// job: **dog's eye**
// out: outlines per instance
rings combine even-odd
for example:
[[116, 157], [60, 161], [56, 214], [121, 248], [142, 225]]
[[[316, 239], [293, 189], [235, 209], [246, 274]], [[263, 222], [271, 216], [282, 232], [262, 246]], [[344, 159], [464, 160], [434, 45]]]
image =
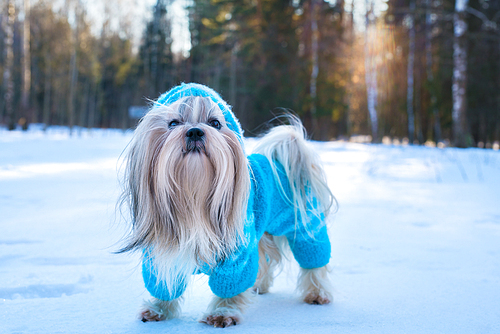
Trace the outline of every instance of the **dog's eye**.
[[221, 127], [221, 125], [219, 121], [214, 119], [212, 120], [211, 120], [208, 122], [210, 126], [215, 127], [213, 128], [220, 129]]
[[169, 124], [169, 128], [172, 128], [176, 126], [180, 125], [180, 121], [176, 120], [172, 120]]

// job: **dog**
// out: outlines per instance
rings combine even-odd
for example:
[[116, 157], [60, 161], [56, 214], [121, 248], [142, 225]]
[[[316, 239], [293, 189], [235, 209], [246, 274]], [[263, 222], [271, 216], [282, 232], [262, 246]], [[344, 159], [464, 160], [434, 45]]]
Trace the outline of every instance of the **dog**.
[[288, 247], [301, 267], [297, 286], [305, 302], [311, 304], [326, 304], [333, 301], [327, 266], [330, 260], [331, 247], [325, 221], [336, 201], [327, 185], [326, 178], [318, 157], [307, 145], [303, 128], [297, 117], [290, 117], [292, 125], [277, 126], [259, 140], [253, 154], [246, 157], [241, 126], [228, 105], [215, 91], [201, 84], [190, 83], [177, 86], [159, 97], [137, 126], [127, 152], [122, 201], [130, 210], [132, 226], [125, 245], [119, 252], [142, 251], [142, 273], [145, 286], [152, 296], [151, 300], [145, 302], [138, 317], [143, 321], [158, 321], [171, 319], [180, 316], [182, 296], [192, 274], [204, 273], [209, 276], [209, 286], [215, 295], [200, 321], [216, 327], [227, 327], [241, 322], [243, 312], [255, 293], [267, 293], [273, 282], [274, 271], [281, 262], [283, 250]]

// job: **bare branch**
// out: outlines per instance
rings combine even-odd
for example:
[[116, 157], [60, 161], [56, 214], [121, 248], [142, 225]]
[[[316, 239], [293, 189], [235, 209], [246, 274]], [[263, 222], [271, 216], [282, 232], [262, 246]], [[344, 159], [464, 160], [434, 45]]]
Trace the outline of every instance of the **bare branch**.
[[482, 12], [470, 7], [467, 7], [466, 10], [469, 13], [480, 19], [483, 23], [483, 26], [488, 30], [490, 30], [499, 31], [497, 23], [488, 19], [488, 17], [483, 13]]

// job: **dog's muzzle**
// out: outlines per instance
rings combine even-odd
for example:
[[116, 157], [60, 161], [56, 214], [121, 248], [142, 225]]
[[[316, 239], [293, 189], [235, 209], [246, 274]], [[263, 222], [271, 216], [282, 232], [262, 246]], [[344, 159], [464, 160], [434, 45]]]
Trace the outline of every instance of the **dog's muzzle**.
[[186, 152], [184, 153], [196, 152], [200, 152], [202, 151], [206, 153], [204, 142], [205, 138], [205, 134], [203, 130], [199, 128], [190, 128], [186, 133]]

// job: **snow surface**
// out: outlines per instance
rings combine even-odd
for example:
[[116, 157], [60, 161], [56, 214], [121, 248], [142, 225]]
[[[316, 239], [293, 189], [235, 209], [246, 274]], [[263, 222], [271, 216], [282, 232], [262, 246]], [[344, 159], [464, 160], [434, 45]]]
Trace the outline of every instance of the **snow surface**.
[[[143, 299], [149, 297], [143, 285], [137, 255], [113, 255], [125, 227], [115, 209], [119, 188], [117, 172], [120, 166], [118, 159], [131, 137], [131, 133], [112, 130], [77, 131], [72, 138], [64, 128], [52, 128], [45, 134], [35, 128], [26, 133], [0, 130], [0, 333], [196, 333], [218, 331], [244, 333], [500, 333], [500, 152], [489, 150], [354, 144], [341, 142], [313, 143], [323, 159], [330, 185], [340, 204], [340, 209], [331, 226], [334, 303], [326, 306], [316, 306], [303, 304], [294, 291], [297, 268], [294, 264], [278, 276], [270, 294], [256, 297], [241, 325], [227, 329], [214, 329], [196, 321], [205, 310], [212, 295], [203, 276], [197, 276], [186, 294], [182, 317], [168, 322], [143, 323], [136, 319], [136, 314]], [[251, 147], [256, 141], [248, 139], [247, 144]]]

